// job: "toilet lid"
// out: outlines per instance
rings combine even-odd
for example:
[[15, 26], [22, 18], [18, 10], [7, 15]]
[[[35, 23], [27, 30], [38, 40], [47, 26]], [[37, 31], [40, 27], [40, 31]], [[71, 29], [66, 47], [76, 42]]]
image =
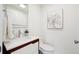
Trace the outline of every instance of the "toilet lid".
[[41, 44], [41, 46], [40, 47], [44, 50], [49, 51], [53, 51], [55, 49], [53, 47], [47, 44]]

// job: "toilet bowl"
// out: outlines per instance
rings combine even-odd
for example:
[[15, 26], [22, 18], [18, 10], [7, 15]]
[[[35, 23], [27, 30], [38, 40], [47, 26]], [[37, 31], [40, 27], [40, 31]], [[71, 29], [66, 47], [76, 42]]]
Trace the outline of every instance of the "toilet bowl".
[[53, 54], [54, 52], [54, 47], [48, 44], [44, 43], [40, 44], [39, 50], [40, 50], [42, 54]]

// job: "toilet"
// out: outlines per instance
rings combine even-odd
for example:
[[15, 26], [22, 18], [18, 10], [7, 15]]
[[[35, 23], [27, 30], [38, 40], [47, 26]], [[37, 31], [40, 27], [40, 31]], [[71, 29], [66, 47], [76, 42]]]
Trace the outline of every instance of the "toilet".
[[54, 47], [49, 44], [43, 43], [41, 43], [39, 49], [41, 53], [39, 54], [53, 54], [54, 52]]

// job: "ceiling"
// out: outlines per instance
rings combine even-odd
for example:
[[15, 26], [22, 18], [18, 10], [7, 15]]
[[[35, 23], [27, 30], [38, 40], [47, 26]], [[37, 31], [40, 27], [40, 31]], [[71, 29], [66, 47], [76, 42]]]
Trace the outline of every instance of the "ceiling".
[[18, 10], [25, 13], [28, 13], [28, 5], [26, 4], [24, 4], [25, 8], [20, 7], [20, 4], [7, 4], [7, 8], [17, 9]]

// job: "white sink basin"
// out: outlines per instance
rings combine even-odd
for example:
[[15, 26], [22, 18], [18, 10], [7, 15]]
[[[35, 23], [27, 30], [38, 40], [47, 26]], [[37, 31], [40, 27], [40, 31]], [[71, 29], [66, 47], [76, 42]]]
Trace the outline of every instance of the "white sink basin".
[[34, 36], [25, 36], [27, 37], [22, 37], [10, 40], [10, 42], [6, 43], [4, 43], [5, 46], [7, 50], [9, 50], [16, 47], [28, 42], [32, 41], [36, 39], [38, 39], [38, 37]]

